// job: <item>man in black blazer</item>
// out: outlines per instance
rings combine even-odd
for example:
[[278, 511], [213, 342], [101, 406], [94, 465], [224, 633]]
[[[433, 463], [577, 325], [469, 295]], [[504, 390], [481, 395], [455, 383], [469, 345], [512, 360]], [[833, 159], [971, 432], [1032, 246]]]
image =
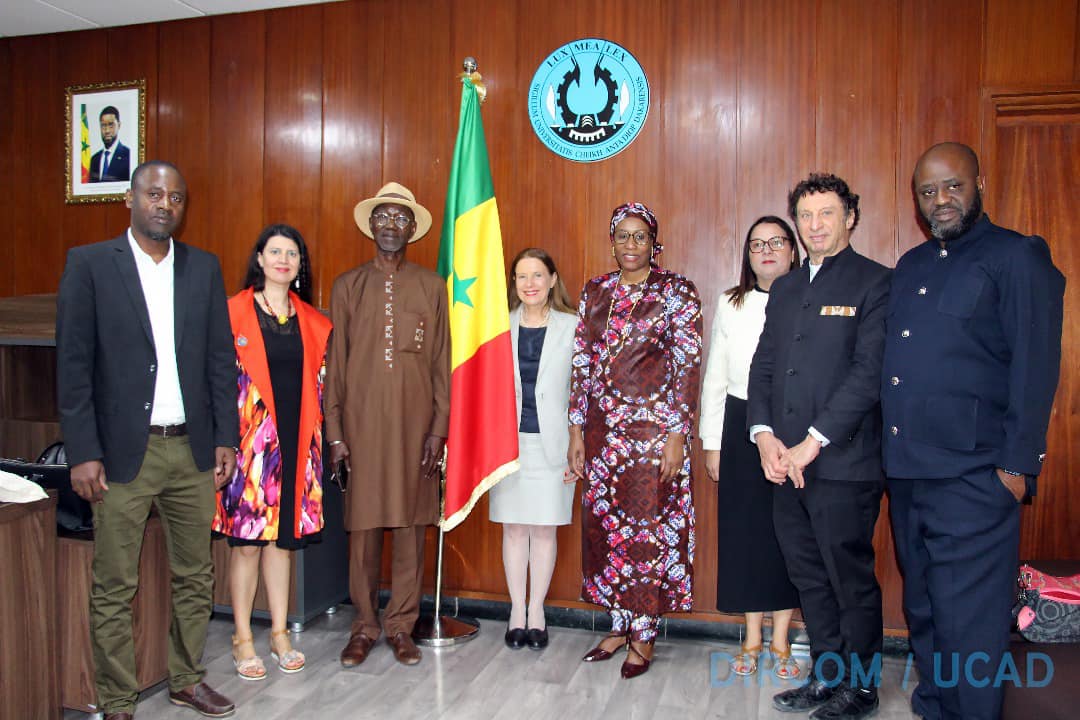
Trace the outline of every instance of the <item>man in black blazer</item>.
[[118, 109], [113, 106], [106, 106], [99, 115], [99, 121], [102, 140], [104, 147], [91, 157], [89, 179], [90, 183], [125, 181], [129, 180], [130, 168], [130, 149], [119, 141], [118, 135], [121, 123]]
[[1054, 266], [1046, 241], [994, 225], [983, 212], [978, 158], [970, 146], [944, 142], [927, 150], [915, 167], [912, 189], [932, 237], [908, 251], [897, 264], [891, 291], [882, 384], [882, 405], [885, 428], [884, 459], [890, 495], [890, 512], [904, 584], [904, 606], [920, 681], [912, 696], [912, 711], [929, 720], [1000, 717], [1003, 695], [999, 672], [1008, 644], [1019, 552], [1020, 501], [1033, 494], [1046, 449], [1046, 433], [1059, 374], [1065, 279]]
[[818, 707], [813, 718], [864, 718], [876, 711], [882, 637], [881, 593], [874, 572], [873, 534], [883, 489], [880, 450], [879, 386], [890, 270], [854, 252], [849, 238], [859, 218], [858, 197], [839, 176], [813, 173], [789, 194], [789, 211], [809, 256], [801, 269], [777, 279], [771, 287], [764, 328], [751, 365], [747, 421], [767, 478], [775, 483], [774, 525], [791, 580], [798, 590], [814, 663], [809, 684], [776, 695], [773, 706], [782, 711], [799, 712]]
[[216, 717], [233, 712], [233, 704], [203, 683], [201, 660], [212, 603], [213, 580], [209, 536], [217, 489], [233, 475], [238, 438], [237, 373], [221, 272], [217, 257], [171, 239], [183, 217], [187, 196], [185, 180], [173, 165], [155, 160], [137, 167], [125, 201], [131, 212], [128, 232], [112, 240], [75, 248], [69, 252], [57, 299], [58, 402], [61, 426], [75, 491], [94, 506], [95, 537], [91, 597], [91, 631], [99, 708], [108, 720], [132, 718], [138, 693], [130, 605], [138, 585], [138, 564], [145, 523], [152, 503], [158, 508], [167, 537], [172, 578], [172, 621], [169, 637], [170, 700]]

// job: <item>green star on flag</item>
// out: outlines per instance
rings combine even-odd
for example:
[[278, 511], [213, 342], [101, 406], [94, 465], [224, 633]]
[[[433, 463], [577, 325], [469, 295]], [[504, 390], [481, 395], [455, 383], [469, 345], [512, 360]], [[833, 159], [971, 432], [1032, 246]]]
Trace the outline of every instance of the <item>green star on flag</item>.
[[474, 307], [472, 302], [468, 294], [469, 289], [476, 281], [478, 277], [465, 278], [461, 278], [454, 270], [453, 275], [453, 295], [455, 303], [461, 303], [470, 307]]

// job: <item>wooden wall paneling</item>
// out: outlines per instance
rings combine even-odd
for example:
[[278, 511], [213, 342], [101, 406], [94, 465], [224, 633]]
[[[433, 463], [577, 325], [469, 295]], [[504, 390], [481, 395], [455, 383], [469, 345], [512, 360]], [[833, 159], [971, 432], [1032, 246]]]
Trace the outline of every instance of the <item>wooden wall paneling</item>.
[[[563, 3], [547, 5], [519, 0], [517, 7], [518, 26], [530, 30], [506, 40], [516, 48], [517, 65], [514, 79], [499, 91], [514, 96], [508, 109], [515, 129], [513, 154], [493, 161], [493, 174], [500, 187], [506, 188], [507, 203], [501, 206], [503, 216], [511, 218], [510, 232], [505, 237], [509, 257], [525, 247], [536, 246], [548, 250], [559, 268], [571, 298], [576, 302], [586, 277], [585, 247], [603, 239], [604, 229], [596, 227], [595, 217], [590, 220], [585, 195], [589, 184], [583, 180], [586, 167], [561, 158], [547, 149], [536, 136], [530, 124], [526, 103], [533, 76], [549, 54], [568, 42], [597, 34], [579, 6]], [[555, 575], [562, 576], [558, 566]]]
[[784, 0], [776, 3], [745, 3], [741, 5], [741, 47], [737, 81], [739, 89], [737, 167], [733, 185], [739, 201], [736, 212], [737, 232], [741, 237], [757, 217], [768, 214], [787, 217], [787, 193], [801, 179], [815, 169], [816, 103], [818, 76], [815, 60], [814, 28], [818, 25], [815, 5], [797, 0]]
[[[384, 21], [375, 25], [384, 36], [383, 69], [387, 81], [383, 83], [383, 182], [397, 180], [413, 191], [417, 201], [430, 210], [433, 220], [432, 230], [420, 241], [410, 246], [407, 257], [412, 261], [434, 270], [437, 264], [440, 231], [459, 108], [460, 88], [456, 79], [461, 60], [452, 58], [450, 51], [451, 5], [437, 0], [415, 0], [408, 3], [395, 4], [386, 8]], [[434, 29], [426, 34], [415, 33], [413, 29], [424, 26]]]
[[[309, 5], [267, 12], [266, 39], [266, 78], [264, 158], [264, 224], [283, 222], [298, 228], [309, 244], [316, 243], [319, 236], [319, 199], [321, 190], [323, 55], [310, 49], [323, 46], [323, 5]], [[256, 239], [254, 234], [246, 240], [249, 249]]]
[[[64, 98], [66, 87], [108, 81], [114, 79], [109, 73], [107, 54], [107, 36], [104, 29], [70, 33], [58, 47], [57, 76], [57, 92]], [[56, 288], [62, 273], [67, 248], [100, 241], [117, 235], [118, 231], [111, 232], [107, 221], [108, 207], [115, 203], [83, 203], [64, 206], [57, 215], [60, 225], [58, 234], [53, 240], [61, 245], [56, 250], [59, 263], [52, 269], [52, 291]], [[88, 108], [88, 119], [92, 154], [102, 146], [99, 117], [100, 109]], [[65, 189], [61, 178], [59, 191], [62, 203]], [[122, 123], [131, 120], [135, 124], [134, 119], [123, 118]], [[63, 143], [63, 130], [58, 137]], [[79, 122], [79, 117], [73, 117], [73, 122]], [[123, 79], [134, 79], [125, 75]], [[63, 165], [59, 174], [63, 176]]]
[[987, 0], [986, 4], [984, 53], [982, 81], [984, 86], [1049, 84], [1070, 82], [1073, 78], [1078, 39], [1076, 32], [1079, 0], [1030, 0], [1024, 3], [1017, 3], [1006, 0]]
[[353, 208], [357, 202], [373, 195], [383, 183], [382, 141], [383, 135], [383, 82], [395, 88], [402, 75], [385, 71], [383, 43], [393, 33], [369, 31], [380, 26], [383, 10], [377, 2], [344, 2], [325, 5], [323, 15], [323, 122], [322, 191], [319, 196], [319, 236], [313, 244], [313, 266], [317, 279], [317, 299], [322, 307], [329, 307], [332, 284], [337, 275], [374, 257], [374, 243], [359, 231], [353, 219]]
[[[12, 99], [12, 82], [16, 71], [12, 62], [10, 39], [0, 39], [0, 97]], [[0, 114], [0, 156], [11, 158], [16, 156], [16, 139], [14, 135], [13, 116], [17, 113], [5, 112]], [[13, 295], [14, 267], [11, 263], [5, 263], [5, 267], [0, 270], [0, 297]], [[11, 198], [16, 182], [14, 173], [1, 173], [0, 178], [0, 198]], [[14, 218], [9, 217], [9, 222]]]
[[829, 9], [818, 17], [816, 61], [817, 71], [816, 153], [815, 167], [833, 172], [845, 179], [860, 197], [861, 218], [853, 236], [853, 243], [859, 252], [889, 266], [895, 263], [897, 246], [896, 235], [897, 187], [894, 177], [880, 171], [895, 163], [899, 120], [897, 112], [897, 69], [900, 58], [897, 33], [899, 10], [897, 5], [867, 3], [856, 0], [839, 0], [827, 4]]
[[[515, 44], [508, 34], [495, 29], [517, 27], [518, 4], [509, 2], [493, 5], [491, 13], [478, 14], [467, 4], [452, 5], [449, 50], [450, 71], [462, 73], [461, 61], [467, 56], [475, 57], [487, 90], [487, 98], [481, 110], [504, 247], [504, 260], [507, 264], [521, 247], [520, 240], [523, 231], [536, 232], [540, 229], [520, 226], [522, 206], [527, 207], [528, 192], [519, 186], [514, 175], [520, 129], [528, 130], [524, 109], [524, 87], [517, 84], [517, 60]], [[486, 495], [463, 524], [445, 536], [444, 589], [467, 590], [507, 597], [501, 553], [502, 525], [488, 521], [488, 505]], [[452, 148], [458, 127], [461, 84], [450, 80], [445, 86], [451, 105], [450, 148], [447, 152], [447, 163], [452, 157]]]
[[[147, 102], [156, 105], [157, 118], [154, 145], [147, 147], [148, 159], [163, 159], [174, 163], [180, 170], [188, 185], [187, 209], [184, 222], [176, 235], [183, 241], [219, 255], [226, 243], [218, 230], [219, 210], [210, 191], [212, 179], [219, 170], [217, 162], [211, 163], [212, 130], [210, 105], [211, 95], [211, 22], [209, 18], [163, 23], [159, 27], [157, 89], [156, 97], [149, 97]], [[236, 281], [226, 276], [226, 290], [232, 292]]]
[[1065, 320], [1063, 329], [1061, 373], [1047, 437], [1047, 454], [1034, 503], [1024, 509], [1021, 528], [1021, 558], [1079, 559], [1080, 528], [1073, 520], [1080, 511], [1080, 489], [1074, 479], [1080, 468], [1076, 447], [1080, 409], [1080, 374], [1073, 359], [1080, 353], [1080, 331], [1075, 320], [1080, 311], [1080, 289], [1073, 280], [1080, 274], [1080, 255], [1070, 237], [1080, 218], [1074, 202], [1073, 180], [1080, 171], [1080, 158], [1074, 149], [1080, 144], [1080, 87], [1070, 92], [1039, 94], [987, 94], [986, 144], [993, 149], [982, 169], [987, 175], [987, 195], [993, 198], [998, 223], [1024, 233], [1044, 236], [1051, 248], [1056, 266], [1066, 275]]
[[211, 18], [210, 135], [210, 156], [212, 160], [212, 173], [206, 194], [206, 206], [199, 209], [209, 215], [212, 229], [221, 237], [220, 257], [226, 286], [230, 290], [236, 288], [242, 279], [251, 247], [262, 225], [264, 204], [264, 148], [266, 60], [266, 13], [245, 13]]
[[[715, 348], [710, 346], [709, 335], [720, 294], [735, 282], [740, 268], [742, 235], [736, 225], [737, 198], [733, 188], [737, 163], [737, 74], [741, 44], [738, 4], [698, 0], [667, 6], [668, 47], [677, 49], [667, 64], [663, 110], [664, 128], [660, 172], [666, 180], [669, 210], [664, 220], [665, 264], [695, 281], [703, 303], [705, 360]], [[693, 594], [695, 611], [715, 611], [717, 553], [725, 551], [717, 546], [717, 485], [706, 476], [700, 452], [695, 452], [693, 492], [696, 515], [696, 549]]]
[[12, 115], [13, 135], [30, 151], [23, 163], [24, 173], [12, 196], [12, 209], [23, 219], [15, 224], [15, 244], [8, 258], [14, 269], [13, 295], [55, 291], [65, 257], [61, 243], [61, 218], [64, 208], [64, 89], [59, 85], [58, 50], [60, 42], [57, 35], [36, 37], [11, 38], [12, 66], [24, 69], [17, 73], [12, 84], [11, 107], [25, 110]]
[[950, 5], [948, 22], [943, 20], [940, 5], [928, 0], [906, 0], [901, 6], [899, 22], [899, 37], [904, 39], [904, 50], [898, 61], [898, 94], [899, 140], [895, 164], [898, 206], [897, 218], [898, 256], [926, 238], [919, 225], [917, 206], [911, 191], [911, 178], [915, 164], [920, 155], [933, 144], [945, 141], [965, 142], [979, 151], [979, 89], [982, 54], [983, 0], [958, 0]]
[[[150, 152], [156, 147], [157, 125], [158, 71], [159, 56], [158, 45], [158, 29], [161, 24], [151, 24], [109, 28], [105, 32], [105, 42], [107, 46], [109, 80], [123, 80], [146, 79], [146, 137], [147, 159], [151, 159]], [[130, 225], [130, 211], [123, 201], [106, 203], [106, 233], [109, 238], [122, 232]], [[131, 171], [135, 170], [137, 149], [132, 147], [132, 158]], [[134, 122], [135, 118], [121, 119], [121, 123]]]

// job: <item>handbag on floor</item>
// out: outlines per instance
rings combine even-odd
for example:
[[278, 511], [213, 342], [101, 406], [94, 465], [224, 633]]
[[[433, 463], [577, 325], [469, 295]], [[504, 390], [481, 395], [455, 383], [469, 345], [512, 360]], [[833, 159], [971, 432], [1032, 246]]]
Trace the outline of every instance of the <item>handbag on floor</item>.
[[1018, 602], [1013, 611], [1019, 633], [1026, 639], [1033, 642], [1051, 643], [1080, 642], [1080, 574], [1068, 577], [1057, 577], [1043, 573], [1029, 565], [1022, 565], [1019, 572], [1018, 583], [1020, 588]]

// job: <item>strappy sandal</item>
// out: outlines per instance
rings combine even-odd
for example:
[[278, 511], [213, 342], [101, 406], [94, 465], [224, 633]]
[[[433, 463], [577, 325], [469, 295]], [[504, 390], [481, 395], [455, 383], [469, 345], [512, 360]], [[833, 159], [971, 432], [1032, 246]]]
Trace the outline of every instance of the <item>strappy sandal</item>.
[[[289, 641], [287, 628], [279, 631], [272, 631], [270, 641], [272, 658], [282, 672], [289, 673], [295, 673], [304, 669], [306, 662], [305, 656], [299, 651], [293, 649]], [[287, 649], [283, 652], [279, 654], [275, 646], [275, 640], [278, 638], [284, 638]]]
[[735, 675], [742, 676], [749, 676], [755, 674], [758, 669], [758, 659], [762, 649], [762, 644], [751, 647], [743, 645], [740, 653], [733, 657], [730, 663], [731, 670]]
[[790, 645], [782, 651], [770, 645], [770, 651], [774, 659], [773, 673], [779, 678], [785, 680], [796, 679], [801, 673], [801, 669], [796, 660], [792, 657]]
[[[609, 633], [598, 645], [591, 650], [582, 658], [583, 662], [597, 662], [604, 661], [609, 659], [624, 646], [628, 644], [629, 639], [627, 635], [623, 633]], [[610, 650], [603, 649], [603, 640], [621, 638], [622, 642]]]
[[[625, 679], [631, 679], [639, 676], [647, 672], [652, 662], [652, 658], [646, 658], [642, 652], [634, 646], [632, 641], [626, 645], [628, 651], [627, 658], [622, 665], [621, 670], [621, 676]], [[653, 648], [653, 642], [641, 642], [643, 646]], [[631, 655], [636, 656], [640, 662], [630, 662]]]
[[[245, 638], [239, 638], [234, 634], [231, 639], [233, 648], [232, 655], [237, 674], [243, 680], [256, 681], [265, 679], [267, 672], [263, 660], [255, 652], [253, 637], [250, 635]], [[239, 649], [243, 646], [250, 646], [252, 655], [242, 658], [238, 657]]]

